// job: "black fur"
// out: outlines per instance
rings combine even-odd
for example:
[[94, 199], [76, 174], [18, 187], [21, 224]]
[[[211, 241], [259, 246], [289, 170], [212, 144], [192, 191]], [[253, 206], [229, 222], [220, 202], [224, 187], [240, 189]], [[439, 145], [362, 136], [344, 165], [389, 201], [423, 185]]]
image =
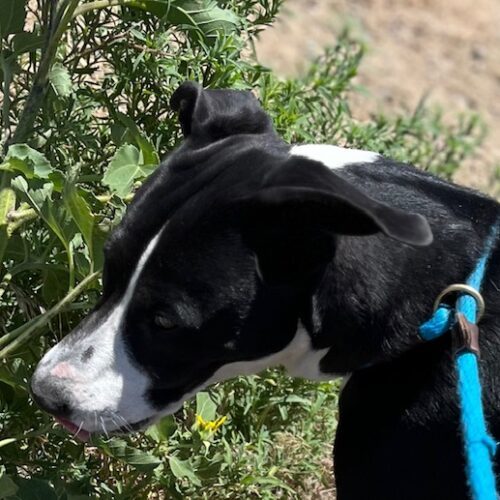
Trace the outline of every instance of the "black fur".
[[[195, 266], [197, 278], [203, 283], [244, 290], [244, 297], [230, 296], [231, 313], [245, 320], [236, 322], [241, 344], [238, 349], [241, 359], [248, 359], [281, 349], [291, 338], [299, 318], [309, 329], [315, 348], [332, 347], [320, 366], [327, 373], [353, 373], [341, 396], [340, 423], [335, 446], [335, 462], [339, 499], [466, 498], [457, 409], [456, 383], [448, 338], [422, 345], [417, 336], [418, 325], [429, 316], [434, 298], [447, 284], [464, 281], [479, 256], [490, 227], [498, 215], [498, 204], [482, 196], [450, 184], [410, 167], [383, 158], [377, 164], [355, 165], [333, 172], [308, 160], [287, 158], [287, 148], [270, 130], [266, 119], [261, 125], [238, 121], [249, 114], [239, 112], [235, 122], [223, 114], [203, 117], [211, 122], [208, 128], [197, 122], [193, 128], [184, 112], [180, 120], [189, 139], [196, 129], [203, 145], [210, 139], [224, 138], [201, 149], [182, 147], [169, 161], [163, 173], [172, 177], [167, 181], [159, 176], [147, 186], [179, 199], [183, 188], [189, 193], [189, 208], [183, 210], [183, 225], [192, 233], [188, 240], [184, 231], [179, 236], [180, 246], [195, 249], [196, 255], [181, 254], [188, 268], [162, 251], [162, 260], [185, 280], [191, 273], [201, 247], [214, 249], [209, 267], [204, 254], [202, 266]], [[400, 244], [379, 234], [363, 237], [339, 236], [339, 232], [357, 234], [379, 233], [377, 226], [337, 200], [331, 208], [318, 197], [340, 192], [350, 201], [354, 186], [389, 206], [425, 215], [433, 230], [435, 243], [422, 249]], [[169, 345], [165, 351], [151, 348], [150, 343], [136, 336], [147, 357], [158, 352], [158, 364], [172, 368], [158, 378], [178, 381], [180, 373], [196, 384], [188, 364], [204, 376], [218, 365], [237, 358], [214, 360], [209, 354], [219, 335], [234, 321], [220, 310], [204, 327], [203, 336], [193, 338], [183, 331], [181, 341], [189, 348]], [[500, 351], [494, 325], [500, 301], [494, 284], [498, 266], [492, 263], [484, 291], [489, 311], [482, 322], [483, 376], [487, 407], [494, 434], [498, 436], [497, 358]], [[250, 256], [217, 233], [216, 225], [257, 253], [266, 284], [256, 281]], [[252, 199], [255, 205], [240, 214], [232, 203], [241, 195]], [[162, 223], [166, 219], [149, 193], [142, 201]], [[165, 363], [166, 357], [187, 351], [192, 355], [184, 365]], [[164, 402], [163, 389], [153, 391], [158, 405]], [[189, 182], [182, 188], [173, 182], [177, 175]], [[178, 288], [173, 278], [164, 276], [169, 287]], [[409, 226], [396, 218], [396, 228], [405, 229]], [[235, 105], [227, 93], [215, 95]], [[165, 295], [154, 279], [155, 295]], [[246, 135], [250, 127], [265, 134]], [[129, 212], [126, 223], [138, 227]], [[150, 264], [156, 275], [160, 262]], [[211, 362], [205, 368], [198, 355]], [[233, 337], [230, 332], [217, 345]], [[410, 238], [419, 232], [409, 228]], [[193, 351], [190, 343], [196, 342], [199, 348]], [[298, 189], [284, 193], [284, 187]], [[238, 298], [243, 304], [235, 309]]]
[[[320, 365], [324, 373], [352, 374], [340, 398], [340, 420], [335, 446], [335, 470], [339, 500], [375, 499], [461, 499], [467, 497], [459, 432], [455, 376], [448, 337], [424, 344], [418, 337], [418, 326], [429, 317], [435, 297], [447, 284], [464, 281], [480, 255], [491, 225], [499, 215], [499, 205], [489, 198], [445, 182], [417, 169], [383, 158], [372, 164], [353, 164], [333, 172], [318, 162], [290, 155], [290, 148], [273, 130], [271, 122], [250, 93], [231, 91], [207, 91], [189, 82], [176, 90], [171, 103], [179, 112], [185, 140], [142, 187], [106, 247], [103, 300], [97, 309], [65, 343], [85, 334], [118, 302], [147, 243], [164, 226], [159, 244], [142, 273], [127, 314], [123, 332], [130, 356], [152, 378], [147, 398], [159, 410], [201, 385], [219, 368], [232, 362], [256, 360], [284, 349], [294, 336], [299, 321], [305, 325], [315, 349], [329, 348]], [[494, 438], [500, 438], [498, 359], [500, 355], [499, 309], [500, 257], [495, 249], [483, 288], [488, 311], [481, 321], [482, 373], [486, 411]], [[154, 321], [159, 313], [177, 325], [166, 333]]]

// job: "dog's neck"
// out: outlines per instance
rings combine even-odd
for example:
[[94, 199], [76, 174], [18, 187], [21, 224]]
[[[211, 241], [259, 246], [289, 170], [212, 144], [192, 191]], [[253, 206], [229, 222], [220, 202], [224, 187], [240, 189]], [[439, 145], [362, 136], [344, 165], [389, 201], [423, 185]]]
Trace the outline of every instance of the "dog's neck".
[[[488, 225], [474, 226], [474, 216], [467, 218], [457, 217], [451, 210], [443, 218], [443, 205], [457, 203], [456, 199], [443, 196], [442, 200], [429, 200], [425, 207], [435, 235], [434, 243], [430, 247], [416, 248], [395, 242], [381, 235], [366, 237], [339, 237], [335, 254], [310, 298], [308, 310], [301, 319], [310, 335], [315, 349], [329, 348], [320, 365], [321, 371], [334, 374], [350, 372], [396, 358], [420, 344], [417, 327], [432, 314], [433, 303], [438, 294], [449, 284], [464, 282], [481, 254], [488, 229]], [[484, 204], [477, 207], [484, 220], [495, 219], [498, 208], [490, 199], [486, 210]], [[467, 202], [475, 195], [457, 188]]]

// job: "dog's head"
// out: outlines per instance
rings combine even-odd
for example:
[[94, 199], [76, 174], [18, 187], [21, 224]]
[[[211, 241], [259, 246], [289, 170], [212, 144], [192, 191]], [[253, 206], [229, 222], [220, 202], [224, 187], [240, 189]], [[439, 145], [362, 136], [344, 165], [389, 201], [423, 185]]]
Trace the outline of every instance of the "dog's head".
[[[188, 82], [175, 91], [171, 103], [179, 113], [185, 140], [138, 192], [120, 225], [106, 244], [102, 300], [86, 319], [43, 357], [32, 379], [32, 392], [39, 404], [75, 430], [80, 426], [87, 432], [141, 428], [164, 414], [175, 412], [186, 399], [210, 383], [280, 364], [299, 375], [319, 374], [318, 361], [325, 351], [315, 350], [307, 333], [298, 328], [308, 294], [334, 256], [338, 235], [370, 235], [379, 231], [396, 240], [415, 245], [428, 244], [432, 236], [424, 218], [389, 207], [370, 198], [318, 161], [310, 160], [278, 138], [269, 119], [251, 93], [226, 90], [207, 90]], [[361, 162], [377, 158], [354, 154]], [[323, 150], [334, 155], [335, 148]]]

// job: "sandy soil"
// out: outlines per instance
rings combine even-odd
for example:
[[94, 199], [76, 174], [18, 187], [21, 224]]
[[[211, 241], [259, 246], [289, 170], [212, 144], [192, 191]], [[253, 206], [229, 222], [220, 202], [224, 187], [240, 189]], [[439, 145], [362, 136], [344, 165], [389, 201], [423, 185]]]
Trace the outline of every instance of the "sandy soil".
[[495, 167], [500, 164], [500, 4], [496, 0], [287, 0], [276, 25], [262, 33], [257, 49], [260, 60], [284, 75], [293, 75], [301, 72], [312, 58], [322, 51], [323, 47], [334, 44], [339, 33], [347, 24], [354, 35], [366, 43], [368, 50], [356, 81], [368, 91], [352, 98], [352, 106], [355, 118], [366, 120], [372, 112], [380, 110], [387, 114], [412, 111], [423, 96], [427, 96], [428, 105], [437, 105], [445, 110], [445, 116], [451, 120], [463, 111], [479, 112], [490, 132], [484, 144], [473, 159], [467, 160], [456, 176], [456, 181], [482, 189], [492, 190]]

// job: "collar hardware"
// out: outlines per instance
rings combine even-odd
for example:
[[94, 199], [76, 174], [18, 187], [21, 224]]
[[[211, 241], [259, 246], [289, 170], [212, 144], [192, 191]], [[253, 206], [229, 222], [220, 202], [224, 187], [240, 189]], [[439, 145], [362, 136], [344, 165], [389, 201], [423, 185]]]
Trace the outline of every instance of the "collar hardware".
[[477, 325], [471, 322], [461, 313], [456, 313], [455, 320], [455, 324], [452, 330], [452, 345], [455, 356], [468, 352], [474, 354], [478, 359], [480, 355], [479, 338], [479, 329]]
[[457, 283], [458, 284], [452, 284], [447, 287], [439, 294], [434, 303], [433, 312], [435, 313], [440, 306], [443, 298], [452, 293], [458, 293], [462, 295], [468, 295], [472, 297], [476, 301], [477, 311], [477, 317], [476, 322], [478, 322], [484, 314], [485, 310], [485, 302], [481, 293], [477, 289], [470, 285]]

